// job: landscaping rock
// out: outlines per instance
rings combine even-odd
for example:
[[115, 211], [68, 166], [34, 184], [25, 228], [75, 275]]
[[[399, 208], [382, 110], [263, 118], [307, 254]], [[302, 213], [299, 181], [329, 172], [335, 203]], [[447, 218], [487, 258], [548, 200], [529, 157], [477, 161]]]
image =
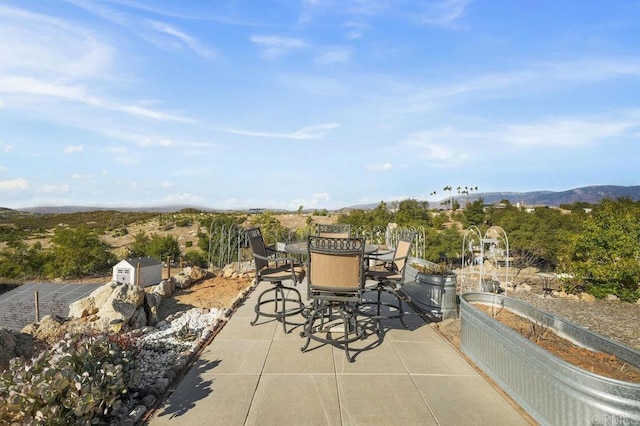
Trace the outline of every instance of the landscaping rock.
[[595, 302], [596, 298], [592, 295], [584, 292], [580, 294], [580, 299], [586, 302]]

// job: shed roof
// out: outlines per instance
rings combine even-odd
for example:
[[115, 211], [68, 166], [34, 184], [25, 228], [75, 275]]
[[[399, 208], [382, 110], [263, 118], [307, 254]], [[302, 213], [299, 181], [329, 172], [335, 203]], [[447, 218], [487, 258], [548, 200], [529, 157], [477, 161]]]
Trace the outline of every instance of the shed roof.
[[138, 257], [136, 258], [130, 258], [123, 260], [132, 266], [137, 267], [139, 263], [139, 266], [144, 268], [145, 267], [152, 266], [161, 265], [161, 263], [158, 259], [151, 257]]

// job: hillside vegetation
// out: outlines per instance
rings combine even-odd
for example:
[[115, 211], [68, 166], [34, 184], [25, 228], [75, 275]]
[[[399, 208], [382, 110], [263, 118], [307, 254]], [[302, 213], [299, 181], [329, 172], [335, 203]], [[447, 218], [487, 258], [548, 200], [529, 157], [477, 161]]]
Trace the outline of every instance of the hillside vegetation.
[[[462, 233], [472, 225], [483, 233], [493, 225], [501, 226], [508, 235], [513, 266], [520, 268], [532, 266], [563, 273], [565, 290], [572, 292], [588, 292], [600, 298], [612, 293], [624, 300], [633, 301], [639, 298], [638, 285], [640, 281], [640, 203], [627, 198], [606, 199], [595, 205], [580, 202], [558, 208], [541, 207], [524, 210], [506, 200], [487, 209], [482, 199], [467, 203], [463, 210], [457, 202], [447, 211], [429, 209], [427, 202], [408, 199], [395, 204], [391, 210], [384, 202], [371, 210], [355, 209], [340, 215], [298, 213], [278, 214], [267, 211], [257, 214], [235, 213], [212, 213], [189, 209], [174, 213], [146, 213], [103, 211], [62, 214], [0, 214], [0, 279], [8, 283], [24, 280], [79, 277], [108, 273], [112, 265], [122, 258], [133, 256], [149, 256], [205, 266], [224, 255], [220, 250], [224, 245], [233, 251], [243, 227], [260, 226], [267, 242], [301, 239], [312, 232], [316, 223], [350, 223], [353, 229], [369, 227], [386, 227], [389, 222], [404, 227], [419, 227], [425, 235], [426, 260], [460, 264]], [[225, 253], [233, 258], [237, 253]]]

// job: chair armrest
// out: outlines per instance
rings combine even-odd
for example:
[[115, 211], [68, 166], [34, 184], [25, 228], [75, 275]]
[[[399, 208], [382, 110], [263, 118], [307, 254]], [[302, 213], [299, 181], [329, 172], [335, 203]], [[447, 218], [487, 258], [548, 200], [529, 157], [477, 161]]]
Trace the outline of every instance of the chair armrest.
[[279, 257], [263, 256], [253, 252], [253, 256], [259, 259], [260, 259], [272, 262], [291, 262], [292, 266], [295, 261], [295, 259], [290, 257]]

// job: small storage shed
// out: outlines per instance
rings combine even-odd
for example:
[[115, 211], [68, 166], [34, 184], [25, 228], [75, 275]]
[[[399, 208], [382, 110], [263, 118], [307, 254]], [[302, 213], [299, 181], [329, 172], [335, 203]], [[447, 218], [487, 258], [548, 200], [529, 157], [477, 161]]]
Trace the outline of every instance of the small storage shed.
[[122, 283], [132, 284], [136, 284], [142, 287], [158, 284], [162, 279], [162, 263], [157, 259], [150, 257], [138, 257], [125, 259], [116, 264], [113, 268], [113, 273], [112, 280]]

